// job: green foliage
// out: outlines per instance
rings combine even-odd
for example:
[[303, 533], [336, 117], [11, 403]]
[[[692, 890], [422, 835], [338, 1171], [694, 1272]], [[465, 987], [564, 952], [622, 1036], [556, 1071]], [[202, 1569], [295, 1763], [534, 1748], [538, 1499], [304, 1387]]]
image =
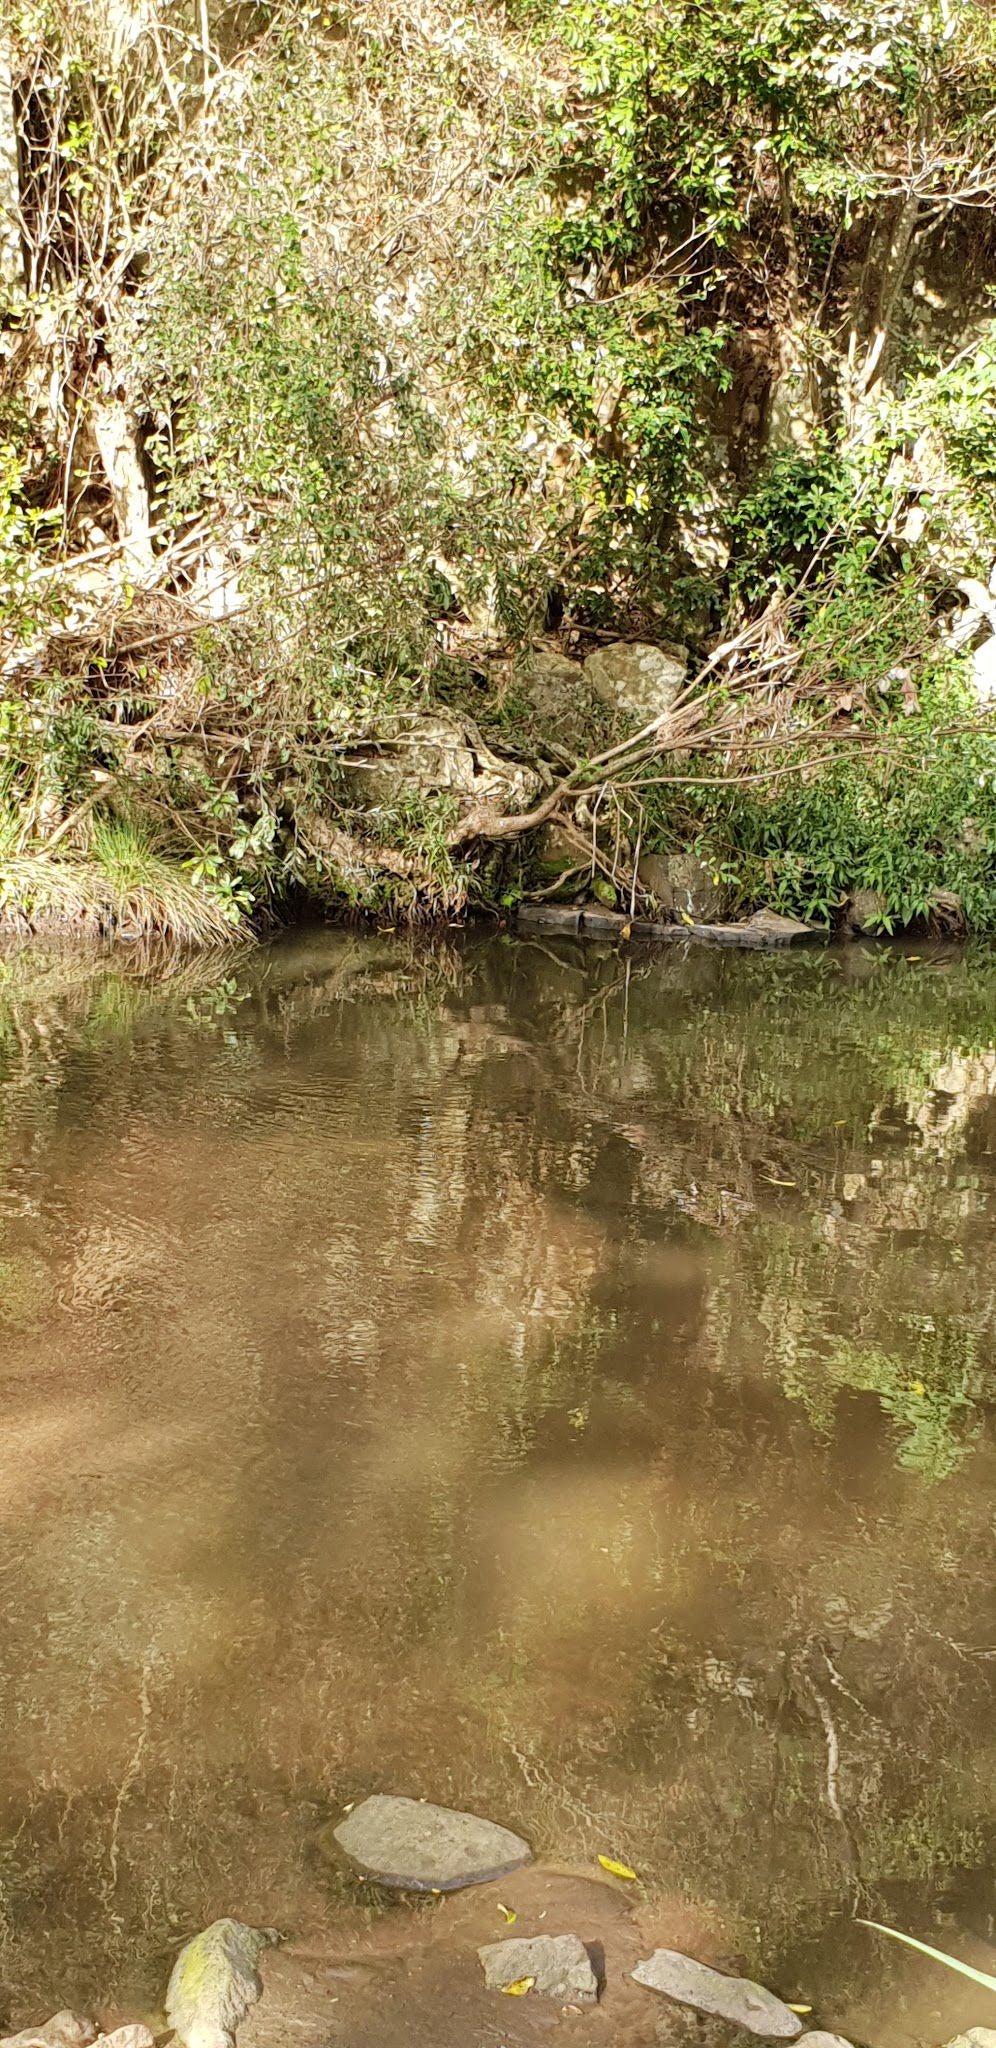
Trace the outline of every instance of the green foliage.
[[880, 522], [898, 533], [929, 579], [945, 568], [987, 576], [996, 543], [996, 321], [988, 320], [971, 343], [946, 362], [924, 355], [909, 365], [901, 391], [884, 393], [875, 410], [874, 431], [853, 454], [860, 489], [872, 488]]
[[32, 506], [26, 490], [23, 458], [12, 444], [0, 438], [0, 633], [23, 645], [59, 617], [61, 608], [53, 591], [38, 580], [38, 551], [56, 536], [61, 523], [59, 511]]
[[829, 925], [856, 888], [880, 892], [885, 902], [885, 929], [931, 918], [944, 891], [957, 895], [975, 929], [991, 929], [996, 922], [996, 765], [992, 740], [980, 729], [952, 733], [939, 743], [932, 721], [921, 714], [885, 740], [881, 754], [842, 746], [837, 758], [814, 770], [800, 766], [798, 753], [777, 753], [768, 761], [773, 775], [768, 786], [730, 784], [722, 789], [684, 790], [690, 823], [697, 819], [703, 845], [737, 873], [744, 902], [766, 901], [787, 914]]
[[843, 219], [874, 186], [877, 155], [885, 131], [914, 136], [926, 94], [933, 95], [935, 120], [947, 117], [960, 132], [985, 115], [985, 92], [973, 90], [961, 69], [989, 28], [974, 0], [948, 6], [941, 0], [890, 0], [890, 5], [823, 5], [814, 0], [686, 0], [663, 9], [653, 0], [623, 0], [608, 10], [591, 0], [567, 0], [554, 17], [577, 66], [576, 82], [564, 98], [562, 137], [565, 160], [595, 195], [589, 250], [598, 254], [613, 240], [617, 254], [633, 254], [652, 220], [688, 218], [720, 248], [730, 244], [784, 173], [820, 212]]
[[732, 555], [731, 581], [736, 592], [747, 602], [753, 602], [775, 589], [794, 586], [820, 550], [828, 568], [841, 552], [845, 530], [853, 510], [856, 479], [852, 465], [821, 436], [814, 449], [777, 453], [764, 467], [733, 510], [730, 520]]

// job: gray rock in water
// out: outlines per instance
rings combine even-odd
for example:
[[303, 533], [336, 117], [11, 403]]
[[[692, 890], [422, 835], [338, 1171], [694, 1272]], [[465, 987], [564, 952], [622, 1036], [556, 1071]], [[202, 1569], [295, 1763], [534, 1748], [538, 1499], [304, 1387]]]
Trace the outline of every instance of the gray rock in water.
[[373, 1794], [333, 1829], [326, 1831], [353, 1862], [380, 1884], [416, 1891], [449, 1891], [505, 1876], [531, 1861], [531, 1849], [521, 1837], [490, 1821], [406, 1797]]
[[[852, 2044], [844, 2037], [829, 2031], [814, 2030], [805, 2034], [799, 2044], [799, 2048], [854, 2048]], [[996, 2048], [996, 2035], [994, 2035], [989, 2048]]]
[[97, 2039], [98, 2029], [90, 2019], [80, 2017], [69, 2010], [62, 2010], [37, 2027], [30, 2027], [0, 2040], [0, 2048], [88, 2048]]
[[806, 942], [826, 936], [821, 929], [797, 919], [785, 916], [766, 907], [756, 910], [747, 921], [747, 930], [762, 944], [768, 946], [781, 946]]
[[795, 2040], [802, 2031], [802, 2021], [786, 2004], [766, 1989], [746, 1979], [727, 1975], [678, 1952], [658, 1948], [649, 1960], [639, 1963], [632, 1974], [636, 1981], [677, 2001], [742, 2026], [760, 2037]]
[[947, 2044], [947, 2048], [996, 2048], [996, 2029], [977, 2027], [960, 2034]]
[[686, 679], [688, 655], [684, 647], [661, 647], [643, 643], [618, 641], [589, 655], [584, 665], [585, 678], [598, 697], [632, 723], [648, 723], [669, 711]]
[[147, 2026], [141, 2023], [124, 2024], [107, 2035], [101, 2037], [100, 2048], [155, 2048], [155, 2036]]
[[478, 1951], [488, 1989], [499, 1989], [532, 1976], [536, 1993], [561, 2001], [585, 2004], [597, 2003], [598, 1983], [588, 1952], [578, 1936], [567, 1934], [554, 1937], [544, 1936], [532, 1939], [511, 1938], [481, 1947]]

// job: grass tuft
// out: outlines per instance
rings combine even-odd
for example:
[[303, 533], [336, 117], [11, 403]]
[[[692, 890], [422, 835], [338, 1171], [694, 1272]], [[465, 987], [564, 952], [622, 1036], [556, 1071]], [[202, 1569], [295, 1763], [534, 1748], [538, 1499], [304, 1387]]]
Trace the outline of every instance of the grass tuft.
[[201, 880], [195, 882], [175, 858], [142, 826], [124, 818], [94, 818], [88, 853], [57, 858], [42, 851], [18, 851], [3, 847], [0, 832], [0, 932], [168, 945], [180, 949], [228, 945], [247, 934], [246, 922], [237, 905]]

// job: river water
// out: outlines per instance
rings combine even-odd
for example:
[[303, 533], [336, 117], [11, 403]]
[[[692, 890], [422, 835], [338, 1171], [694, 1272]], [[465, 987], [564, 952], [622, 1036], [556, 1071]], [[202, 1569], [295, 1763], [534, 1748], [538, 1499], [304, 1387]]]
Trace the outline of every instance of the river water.
[[[350, 1888], [315, 1848], [321, 1824], [367, 1790], [401, 1790], [485, 1812], [527, 1833], [542, 1858], [582, 1867], [602, 1852], [636, 1867], [646, 1895], [687, 1900], [750, 1965], [837, 1983], [841, 2022], [889, 1989], [892, 2039], [930, 2038], [931, 2011], [910, 2002], [907, 1958], [852, 1927], [854, 1907], [986, 1959], [994, 1915], [996, 956], [984, 950], [865, 948], [762, 959], [677, 951], [629, 960], [593, 945], [453, 936], [450, 944], [305, 930], [225, 966], [200, 963], [164, 979], [112, 963], [23, 956], [0, 965], [0, 1971], [4, 2018], [19, 2023], [63, 2003], [154, 1999], [177, 1940], [222, 1910], [285, 1927], [333, 1926]], [[994, 2022], [996, 2000], [974, 1992], [974, 2019]]]

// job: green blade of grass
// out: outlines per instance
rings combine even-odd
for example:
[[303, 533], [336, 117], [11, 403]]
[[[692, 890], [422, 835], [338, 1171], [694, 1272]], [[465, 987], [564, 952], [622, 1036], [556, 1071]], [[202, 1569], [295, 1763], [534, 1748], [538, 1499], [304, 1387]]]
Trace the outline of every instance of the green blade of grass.
[[996, 1977], [979, 1970], [931, 1946], [908, 1935], [870, 1920], [858, 1919], [857, 1923], [883, 1933], [909, 1946], [915, 1950], [941, 1963], [987, 1989], [996, 1992]]

